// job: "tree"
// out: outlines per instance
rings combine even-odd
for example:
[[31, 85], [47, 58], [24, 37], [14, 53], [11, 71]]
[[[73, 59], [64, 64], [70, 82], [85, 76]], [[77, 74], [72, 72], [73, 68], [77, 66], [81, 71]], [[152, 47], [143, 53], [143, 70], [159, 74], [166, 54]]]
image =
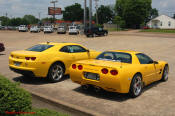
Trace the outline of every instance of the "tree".
[[8, 17], [2, 16], [1, 15], [0, 20], [2, 24], [2, 26], [6, 26], [9, 25], [9, 21], [10, 19]]
[[31, 15], [26, 15], [22, 18], [28, 22], [30, 23], [28, 24], [37, 24], [39, 22], [39, 18], [38, 20], [35, 16]]
[[119, 16], [115, 16], [113, 22], [115, 24], [117, 24], [117, 29], [122, 28], [126, 27], [125, 26], [125, 21]]
[[152, 0], [117, 0], [116, 3], [115, 8], [116, 12], [118, 15], [118, 16], [122, 17], [125, 22], [126, 22], [126, 27], [131, 28], [140, 28], [140, 24], [141, 24], [149, 17], [151, 9]]
[[152, 8], [150, 12], [150, 19], [157, 18], [155, 17], [159, 16], [158, 10], [156, 8]]
[[73, 5], [65, 7], [65, 10], [63, 12], [63, 19], [67, 21], [78, 21], [83, 20], [83, 13], [84, 15], [83, 11], [84, 13], [83, 9], [82, 9], [80, 4], [76, 3]]
[[[97, 10], [98, 16], [98, 20], [99, 24], [103, 24], [109, 22], [110, 20], [111, 22], [114, 16], [114, 13], [112, 9], [108, 6], [101, 5]], [[96, 13], [94, 19], [96, 20]]]

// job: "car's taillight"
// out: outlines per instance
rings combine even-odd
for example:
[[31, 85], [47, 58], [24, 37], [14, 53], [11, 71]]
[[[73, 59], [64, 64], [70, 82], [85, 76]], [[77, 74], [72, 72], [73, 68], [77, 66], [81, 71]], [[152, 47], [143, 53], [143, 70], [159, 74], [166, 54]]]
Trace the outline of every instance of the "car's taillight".
[[36, 57], [31, 57], [31, 60], [34, 60], [32, 61], [36, 60]]
[[74, 69], [76, 69], [76, 64], [73, 64], [72, 67]]
[[30, 57], [25, 57], [26, 60], [30, 60]]
[[112, 70], [110, 71], [111, 75], [117, 75], [118, 73], [118, 71], [116, 70]]
[[81, 66], [80, 64], [78, 67], [79, 70], [82, 70], [83, 68], [82, 64]]
[[100, 71], [104, 74], [107, 74], [108, 73], [108, 69], [104, 68]]

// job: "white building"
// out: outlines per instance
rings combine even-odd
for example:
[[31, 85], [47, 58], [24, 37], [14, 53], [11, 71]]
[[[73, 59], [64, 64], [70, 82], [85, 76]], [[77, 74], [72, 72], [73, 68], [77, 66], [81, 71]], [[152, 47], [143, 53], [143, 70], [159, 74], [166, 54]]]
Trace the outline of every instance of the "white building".
[[170, 17], [165, 15], [161, 15], [151, 20], [147, 23], [147, 26], [151, 28], [162, 29], [175, 29], [175, 19], [174, 19]]

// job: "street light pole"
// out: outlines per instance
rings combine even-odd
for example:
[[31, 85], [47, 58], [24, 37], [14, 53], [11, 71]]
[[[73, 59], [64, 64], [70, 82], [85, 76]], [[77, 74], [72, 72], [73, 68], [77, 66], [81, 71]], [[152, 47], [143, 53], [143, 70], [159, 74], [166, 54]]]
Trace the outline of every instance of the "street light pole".
[[84, 28], [86, 28], [86, 15], [87, 11], [86, 13], [87, 2], [88, 1], [84, 0]]
[[89, 28], [92, 28], [92, 0], [89, 0]]
[[98, 1], [100, 0], [95, 0], [96, 6], [95, 5], [96, 13], [96, 24], [98, 24]]

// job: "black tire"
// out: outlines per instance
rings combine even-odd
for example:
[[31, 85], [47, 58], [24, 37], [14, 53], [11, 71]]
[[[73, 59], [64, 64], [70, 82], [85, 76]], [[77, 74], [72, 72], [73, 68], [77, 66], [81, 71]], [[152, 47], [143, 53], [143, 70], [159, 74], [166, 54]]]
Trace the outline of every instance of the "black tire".
[[133, 98], [135, 98], [141, 95], [142, 91], [142, 78], [140, 74], [138, 74], [134, 75], [134, 76], [131, 83], [130, 88], [129, 95]]
[[96, 34], [94, 33], [93, 32], [92, 37], [96, 37]]
[[60, 63], [56, 63], [52, 64], [52, 65], [49, 70], [47, 78], [52, 82], [58, 82], [63, 78], [65, 70], [63, 65]]
[[109, 34], [106, 32], [104, 32], [104, 36], [107, 36]]
[[169, 69], [168, 65], [165, 65], [162, 76], [161, 81], [165, 81], [164, 82], [168, 80], [168, 77]]

